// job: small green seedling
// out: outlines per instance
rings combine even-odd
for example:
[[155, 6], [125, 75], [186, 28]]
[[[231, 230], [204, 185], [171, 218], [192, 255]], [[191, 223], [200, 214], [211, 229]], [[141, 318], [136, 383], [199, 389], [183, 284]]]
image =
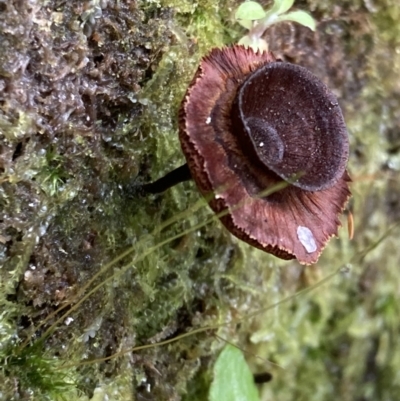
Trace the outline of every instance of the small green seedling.
[[252, 48], [256, 51], [268, 51], [268, 44], [262, 37], [266, 29], [272, 25], [284, 21], [291, 21], [296, 22], [309, 28], [314, 31], [316, 26], [315, 21], [311, 15], [303, 11], [297, 11], [287, 12], [292, 6], [295, 0], [274, 0], [273, 7], [266, 12], [261, 5], [254, 1], [246, 1], [240, 5], [235, 14], [235, 19], [244, 27], [250, 31], [239, 40], [239, 44]]

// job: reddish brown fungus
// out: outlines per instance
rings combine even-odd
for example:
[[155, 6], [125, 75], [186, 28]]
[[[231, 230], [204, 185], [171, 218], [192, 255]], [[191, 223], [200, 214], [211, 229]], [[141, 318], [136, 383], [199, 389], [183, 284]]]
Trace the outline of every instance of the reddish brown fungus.
[[[179, 118], [179, 136], [191, 175], [204, 196], [215, 195], [208, 204], [217, 213], [228, 210], [221, 220], [228, 230], [243, 241], [283, 259], [297, 258], [300, 263], [307, 264], [316, 262], [322, 250], [331, 236], [336, 235], [340, 222], [338, 218], [350, 196], [348, 185], [350, 179], [346, 171], [349, 149], [348, 136], [341, 110], [335, 97], [329, 89], [311, 73], [302, 67], [276, 61], [272, 53], [257, 53], [239, 46], [220, 49], [213, 49], [209, 55], [203, 58], [182, 103]], [[286, 187], [268, 196], [259, 195], [283, 180], [289, 181]]]
[[[330, 237], [337, 234], [340, 223], [339, 218], [350, 195], [348, 184], [350, 180], [346, 168], [349, 151], [348, 135], [338, 100], [321, 81], [303, 67], [277, 61], [272, 53], [256, 53], [239, 45], [222, 49], [213, 49], [209, 55], [203, 58], [182, 102], [179, 115], [179, 136], [187, 163], [155, 182], [137, 187], [139, 192], [150, 193], [161, 192], [179, 182], [193, 178], [202, 194], [208, 197], [213, 194], [209, 204], [216, 213], [223, 213], [220, 219], [230, 232], [243, 241], [283, 259], [296, 259], [303, 264], [315, 263]], [[265, 191], [272, 188], [286, 180], [287, 186], [266, 196]]]

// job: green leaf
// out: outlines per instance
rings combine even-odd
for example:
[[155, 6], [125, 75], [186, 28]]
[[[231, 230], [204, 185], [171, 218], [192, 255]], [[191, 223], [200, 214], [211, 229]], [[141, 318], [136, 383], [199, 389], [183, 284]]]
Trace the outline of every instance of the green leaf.
[[313, 31], [315, 31], [316, 25], [316, 23], [313, 17], [309, 14], [303, 11], [296, 11], [285, 14], [279, 17], [278, 18], [277, 22], [286, 21], [291, 21], [296, 22], [302, 25], [307, 27]]
[[220, 354], [214, 366], [214, 378], [210, 388], [209, 401], [260, 401], [257, 389], [254, 383], [253, 376], [245, 360], [241, 351], [235, 347], [227, 345]]
[[248, 1], [243, 3], [238, 7], [238, 8], [235, 14], [235, 19], [239, 21], [250, 21], [257, 20], [261, 19], [265, 17], [266, 13], [260, 4], [254, 1]]
[[251, 20], [238, 20], [237, 22], [244, 27], [250, 31], [253, 26], [253, 21]]
[[290, 9], [293, 5], [294, 4], [294, 0], [275, 0], [273, 6], [270, 11], [272, 13], [277, 14], [279, 15], [284, 13]]

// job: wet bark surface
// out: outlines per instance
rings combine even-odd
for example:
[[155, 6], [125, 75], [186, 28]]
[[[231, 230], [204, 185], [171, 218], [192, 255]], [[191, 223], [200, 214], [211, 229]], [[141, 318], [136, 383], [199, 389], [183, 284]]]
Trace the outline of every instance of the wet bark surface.
[[[301, 1], [294, 6], [309, 11], [318, 22], [316, 33], [289, 22], [268, 29], [266, 39], [277, 57], [309, 68], [335, 92], [344, 111], [351, 142], [350, 170], [354, 197], [350, 204], [356, 227], [354, 240], [349, 241], [343, 228], [339, 240], [331, 241], [318, 264], [304, 269], [295, 262], [280, 261], [235, 240], [216, 221], [189, 231], [185, 231], [211, 218], [211, 211], [195, 202], [201, 197], [192, 183], [185, 183], [164, 194], [132, 198], [124, 189], [156, 179], [184, 162], [177, 139], [177, 110], [201, 56], [213, 47], [235, 42], [242, 32], [229, 18], [238, 3], [227, 0], [217, 6], [214, 1], [105, 1], [67, 2], [53, 1], [0, 1], [0, 339], [1, 343], [0, 386], [5, 399], [56, 399], [62, 393], [76, 399], [89, 399], [95, 394], [113, 394], [114, 399], [201, 399], [210, 380], [209, 370], [221, 344], [210, 331], [168, 345], [130, 353], [124, 351], [143, 344], [155, 344], [201, 326], [205, 326], [253, 311], [313, 284], [342, 265], [350, 262], [350, 273], [335, 276], [323, 289], [296, 299], [247, 323], [219, 330], [220, 335], [286, 368], [272, 368], [274, 379], [261, 390], [265, 401], [279, 394], [284, 399], [332, 399], [355, 400], [392, 399], [399, 390], [394, 379], [400, 366], [400, 355], [395, 334], [398, 329], [398, 234], [400, 186], [398, 178], [400, 166], [400, 48], [399, 7], [396, 0], [331, 2]], [[263, 361], [248, 357], [254, 371], [264, 371]]]

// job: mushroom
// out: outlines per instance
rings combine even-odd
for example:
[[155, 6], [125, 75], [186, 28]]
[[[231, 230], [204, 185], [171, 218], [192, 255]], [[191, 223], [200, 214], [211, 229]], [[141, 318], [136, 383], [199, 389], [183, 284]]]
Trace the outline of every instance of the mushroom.
[[[213, 50], [203, 58], [182, 102], [179, 114], [179, 138], [187, 163], [156, 182], [142, 186], [143, 192], [155, 193], [164, 191], [168, 186], [192, 178], [203, 195], [210, 198], [209, 205], [232, 234], [253, 246], [286, 260], [295, 258], [302, 264], [315, 263], [330, 237], [336, 235], [340, 223], [339, 218], [350, 195], [348, 184], [350, 180], [346, 167], [349, 151], [348, 135], [342, 113], [336, 97], [321, 81], [305, 68], [276, 60], [273, 54], [268, 52], [258, 53], [240, 46]], [[281, 189], [273, 191], [280, 183]], [[288, 183], [282, 188], [282, 180]]]

